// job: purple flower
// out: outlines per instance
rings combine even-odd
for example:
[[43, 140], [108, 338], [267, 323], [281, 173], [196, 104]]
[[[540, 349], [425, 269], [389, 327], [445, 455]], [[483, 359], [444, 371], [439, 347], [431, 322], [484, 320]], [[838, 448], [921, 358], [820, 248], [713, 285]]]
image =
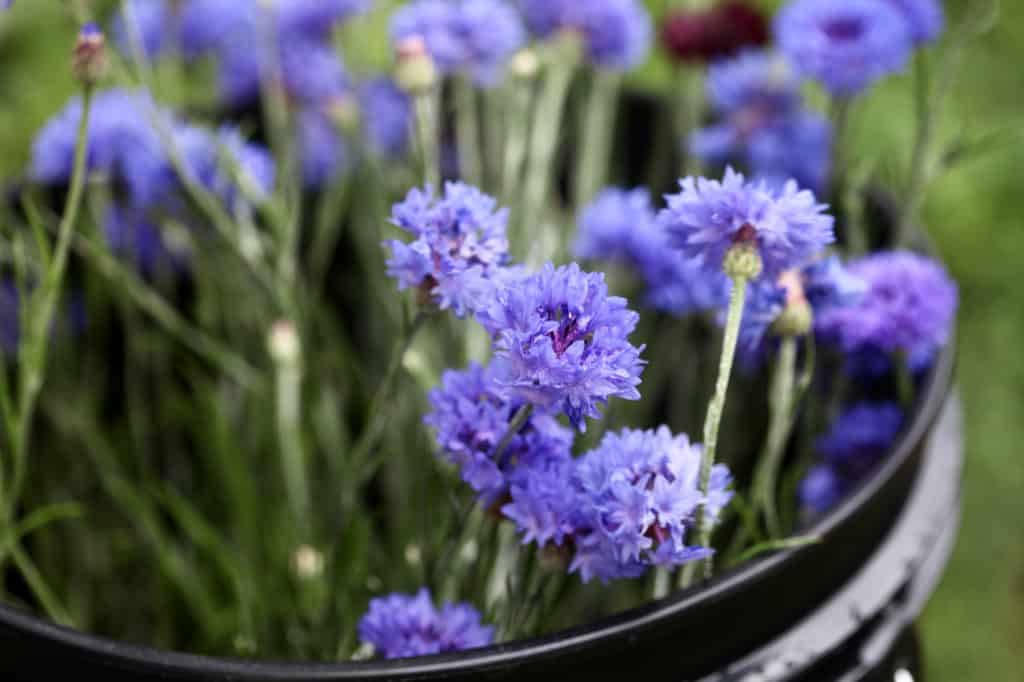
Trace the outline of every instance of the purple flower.
[[668, 207], [659, 213], [659, 220], [686, 257], [698, 260], [709, 277], [720, 276], [725, 255], [739, 239], [753, 238], [760, 254], [766, 277], [774, 278], [786, 270], [809, 261], [834, 240], [833, 218], [825, 213], [826, 205], [817, 203], [812, 192], [799, 189], [794, 181], [787, 182], [781, 190], [775, 191], [763, 182], [745, 182], [744, 176], [728, 168], [722, 182], [700, 178], [686, 178], [680, 182], [682, 192], [667, 197]]
[[153, 58], [175, 44], [177, 37], [175, 31], [177, 20], [173, 8], [164, 0], [127, 0], [115, 19], [113, 30], [115, 40], [119, 48], [128, 55], [133, 55], [136, 40], [146, 58]]
[[539, 547], [562, 546], [573, 539], [579, 528], [578, 490], [574, 478], [577, 463], [566, 452], [566, 456], [538, 458], [516, 470], [509, 489], [509, 502], [501, 508], [502, 513], [515, 523], [524, 543], [536, 543]]
[[492, 280], [509, 259], [506, 233], [508, 209], [497, 209], [495, 200], [475, 188], [460, 182], [446, 183], [443, 197], [435, 198], [433, 188], [413, 189], [402, 202], [393, 206], [391, 222], [415, 237], [410, 243], [393, 240], [384, 243], [391, 251], [391, 257], [387, 262], [388, 274], [398, 280], [399, 290], [418, 288], [442, 309], [451, 308], [460, 317], [481, 307], [494, 288]]
[[183, 54], [188, 58], [196, 58], [205, 53], [217, 51], [234, 46], [252, 45], [251, 37], [259, 30], [258, 4], [249, 0], [188, 0], [181, 8], [181, 37]]
[[221, 54], [219, 74], [221, 92], [225, 100], [236, 107], [243, 107], [260, 101], [262, 82], [273, 77], [272, 65], [278, 69], [285, 90], [290, 99], [299, 103], [318, 105], [344, 94], [349, 86], [349, 78], [339, 57], [330, 45], [299, 39], [281, 41], [281, 48], [275, 52], [272, 47], [262, 46], [263, 42], [257, 33], [251, 37], [257, 43], [241, 42], [223, 50]]
[[823, 458], [822, 462], [812, 467], [801, 484], [799, 493], [802, 504], [813, 514], [821, 514], [834, 506], [860, 482], [878, 464], [895, 441], [903, 427], [904, 417], [902, 409], [894, 403], [859, 403], [845, 410], [826, 434], [817, 441], [816, 449]]
[[[787, 289], [775, 281], [763, 278], [753, 282], [749, 285], [740, 332], [740, 342], [745, 355], [754, 356], [775, 322], [785, 309], [787, 300]], [[720, 316], [720, 322], [724, 324], [725, 315], [723, 310]]]
[[278, 30], [282, 35], [295, 36], [311, 39], [328, 40], [333, 29], [349, 18], [368, 9], [372, 5], [372, 0], [277, 0], [275, 9], [277, 14]]
[[879, 79], [904, 68], [911, 50], [911, 36], [907, 21], [889, 0], [792, 0], [776, 17], [775, 31], [778, 44], [793, 66], [805, 75], [819, 81], [835, 96], [850, 96], [858, 93]]
[[186, 267], [189, 254], [171, 249], [164, 238], [160, 226], [148, 215], [143, 211], [114, 204], [108, 209], [103, 225], [104, 234], [111, 251], [133, 264], [144, 274], [152, 276], [162, 271], [174, 273]]
[[[153, 125], [153, 119], [158, 116], [170, 125], [170, 113], [158, 109], [148, 95], [124, 90], [111, 90], [95, 95], [91, 108], [86, 163], [90, 174], [100, 173], [109, 178], [129, 204], [146, 205], [156, 200], [166, 189], [169, 176], [168, 161], [159, 136]], [[30, 176], [37, 182], [52, 185], [68, 184], [71, 176], [78, 128], [82, 114], [81, 98], [75, 98], [39, 132], [33, 144]]]
[[303, 185], [309, 189], [322, 189], [334, 181], [347, 166], [350, 159], [347, 146], [335, 125], [328, 116], [315, 109], [306, 109], [298, 114], [296, 121], [297, 125], [297, 147], [303, 170]]
[[851, 272], [835, 254], [815, 261], [803, 268], [800, 274], [804, 295], [816, 314], [820, 315], [833, 308], [851, 306], [857, 304], [867, 292], [868, 285], [865, 281]]
[[933, 41], [940, 35], [944, 27], [945, 20], [943, 7], [939, 0], [885, 0], [891, 5], [898, 9], [905, 17], [909, 25], [912, 39], [919, 44]]
[[[235, 127], [223, 126], [214, 133], [194, 126], [180, 125], [174, 134], [174, 141], [180, 154], [185, 170], [193, 181], [217, 196], [232, 213], [249, 210], [250, 198], [264, 199], [272, 192], [275, 179], [275, 166], [273, 158], [265, 148], [246, 142]], [[251, 198], [239, 188], [239, 179], [243, 180], [255, 196]]]
[[441, 386], [432, 390], [429, 395], [432, 410], [423, 421], [433, 428], [441, 456], [459, 468], [464, 481], [474, 489], [484, 506], [490, 507], [508, 497], [511, 484], [522, 479], [522, 469], [544, 468], [548, 463], [569, 461], [574, 434], [548, 415], [534, 413], [521, 430], [512, 439], [499, 458], [495, 458], [495, 449], [508, 430], [513, 417], [522, 404], [509, 403], [500, 393], [491, 371], [474, 364], [463, 371], [448, 371], [443, 374]]
[[599, 407], [613, 397], [635, 400], [641, 397], [637, 389], [644, 364], [640, 357], [643, 348], [632, 345], [628, 339], [638, 323], [638, 315], [627, 307], [626, 299], [609, 296], [603, 273], [586, 273], [574, 263], [557, 268], [549, 263], [539, 272], [494, 292], [476, 317], [494, 338], [494, 359], [495, 381], [510, 399], [528, 402], [543, 410], [562, 410], [579, 429], [586, 430], [585, 417], [600, 417]]
[[396, 44], [415, 35], [423, 39], [431, 56], [442, 72], [447, 74], [460, 72], [470, 74], [478, 85], [489, 86], [496, 84], [508, 60], [525, 42], [525, 31], [518, 13], [504, 0], [417, 0], [399, 9], [391, 20], [391, 38]]
[[579, 572], [585, 583], [595, 577], [604, 580], [638, 576], [650, 565], [676, 566], [709, 556], [712, 549], [688, 544], [688, 532], [694, 529], [697, 509], [705, 500], [709, 516], [713, 521], [732, 497], [728, 487], [732, 479], [726, 467], [718, 465], [714, 468], [707, 498], [698, 489], [702, 447], [691, 443], [685, 435], [674, 436], [664, 425], [655, 431], [627, 430], [606, 435], [598, 448], [584, 455], [578, 462], [576, 474], [578, 521], [575, 541], [576, 551], [570, 570]]
[[862, 369], [887, 369], [892, 355], [902, 353], [913, 370], [921, 370], [929, 365], [938, 349], [945, 345], [951, 332], [958, 301], [957, 287], [940, 265], [929, 258], [905, 251], [892, 251], [875, 254], [854, 262], [849, 267], [850, 274], [866, 283], [866, 291], [857, 303], [850, 306], [830, 308], [817, 318], [816, 331], [824, 340], [834, 343], [852, 359], [874, 359], [882, 361], [861, 364]]
[[651, 18], [643, 3], [636, 0], [590, 0], [583, 2], [576, 0], [518, 0], [528, 27], [537, 37], [548, 38], [562, 31], [576, 31], [581, 36], [588, 59], [595, 65], [604, 68], [625, 70], [636, 67], [646, 59], [650, 49], [652, 38]]
[[401, 91], [391, 79], [386, 77], [378, 77], [364, 83], [357, 89], [365, 141], [371, 150], [384, 157], [395, 158], [404, 156], [409, 150], [412, 113], [412, 105], [407, 94]]
[[683, 315], [716, 307], [724, 296], [725, 276], [714, 278], [706, 276], [692, 259], [688, 259], [670, 246], [667, 232], [657, 220], [648, 192], [642, 189], [628, 191], [611, 188], [605, 190], [581, 212], [578, 222], [578, 236], [573, 252], [580, 258], [623, 263], [634, 269], [645, 282], [647, 303], [656, 309], [678, 315]]
[[772, 119], [786, 116], [801, 105], [800, 82], [793, 70], [782, 56], [767, 50], [748, 50], [735, 57], [715, 62], [709, 67], [706, 85], [708, 100], [719, 114], [728, 114], [743, 112], [743, 116]]
[[481, 624], [480, 614], [470, 605], [463, 603], [456, 604], [446, 603], [439, 609], [434, 606], [429, 590], [423, 588], [415, 595], [393, 594], [371, 600], [367, 612], [357, 625], [361, 641], [373, 646], [377, 654], [390, 659], [440, 654], [486, 646], [493, 642], [495, 628]]

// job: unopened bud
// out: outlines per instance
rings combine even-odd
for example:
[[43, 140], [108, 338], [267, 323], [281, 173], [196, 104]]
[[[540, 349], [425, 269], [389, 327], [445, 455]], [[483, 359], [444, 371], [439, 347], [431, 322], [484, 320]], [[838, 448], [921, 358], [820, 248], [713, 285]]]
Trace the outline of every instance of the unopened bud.
[[294, 552], [292, 558], [292, 567], [295, 574], [298, 578], [306, 580], [320, 577], [323, 573], [324, 567], [324, 559], [322, 553], [316, 549], [308, 545], [301, 545]]
[[287, 320], [282, 320], [275, 323], [271, 329], [268, 339], [268, 350], [273, 360], [277, 363], [283, 365], [297, 364], [301, 357], [301, 343], [295, 325]]
[[528, 48], [521, 50], [514, 55], [509, 66], [511, 74], [517, 79], [529, 81], [535, 78], [540, 70], [540, 61], [535, 51]]
[[436, 66], [422, 37], [412, 36], [398, 43], [395, 50], [397, 61], [395, 76], [395, 80], [399, 87], [411, 94], [419, 94], [430, 90], [436, 85], [438, 77]]
[[744, 280], [748, 281], [759, 277], [763, 269], [763, 262], [759, 251], [756, 242], [746, 241], [738, 241], [726, 253], [723, 263], [723, 268], [727, 276], [734, 280]]
[[787, 304], [782, 312], [772, 325], [772, 331], [778, 336], [798, 337], [808, 334], [811, 330], [813, 323], [813, 311], [806, 299], [800, 299]]
[[104, 77], [108, 68], [105, 39], [104, 35], [96, 24], [91, 22], [84, 25], [79, 34], [74, 48], [72, 62], [72, 70], [76, 79], [84, 86], [92, 87]]

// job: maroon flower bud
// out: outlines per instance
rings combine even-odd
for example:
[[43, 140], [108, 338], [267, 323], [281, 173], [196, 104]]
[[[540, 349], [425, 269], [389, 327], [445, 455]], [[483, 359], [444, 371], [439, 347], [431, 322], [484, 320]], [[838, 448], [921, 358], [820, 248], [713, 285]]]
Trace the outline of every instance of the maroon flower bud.
[[705, 62], [735, 54], [746, 47], [759, 46], [768, 43], [769, 35], [767, 18], [759, 11], [745, 2], [733, 0], [702, 12], [677, 12], [670, 15], [663, 24], [662, 39], [665, 47], [676, 60], [686, 62]]
[[88, 23], [82, 27], [75, 45], [72, 60], [72, 70], [77, 80], [84, 85], [90, 87], [96, 84], [106, 73], [108, 66], [104, 34], [95, 23]]

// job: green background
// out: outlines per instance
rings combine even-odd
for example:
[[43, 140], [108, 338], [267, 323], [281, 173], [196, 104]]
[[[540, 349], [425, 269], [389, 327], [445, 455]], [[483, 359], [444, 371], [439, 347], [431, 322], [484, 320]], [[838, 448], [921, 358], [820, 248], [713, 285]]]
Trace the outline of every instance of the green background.
[[[993, 31], [969, 45], [941, 120], [940, 132], [945, 140], [962, 133], [971, 138], [990, 136], [984, 152], [968, 159], [934, 182], [925, 209], [925, 221], [961, 288], [959, 375], [967, 416], [968, 457], [964, 490], [964, 521], [956, 552], [940, 587], [923, 620], [929, 679], [938, 682], [1024, 680], [1024, 347], [1024, 275], [1024, 2], [1005, 0]], [[10, 15], [0, 18], [0, 176], [8, 180], [24, 168], [34, 133], [45, 120], [62, 106], [72, 89], [67, 67], [72, 28], [56, 0], [19, 0]], [[910, 77], [889, 78], [856, 112], [855, 155], [881, 178], [898, 177], [911, 144], [913, 115]], [[955, 19], [985, 4], [977, 0], [947, 1], [948, 13]], [[665, 78], [665, 68], [655, 63], [640, 79], [654, 84]]]

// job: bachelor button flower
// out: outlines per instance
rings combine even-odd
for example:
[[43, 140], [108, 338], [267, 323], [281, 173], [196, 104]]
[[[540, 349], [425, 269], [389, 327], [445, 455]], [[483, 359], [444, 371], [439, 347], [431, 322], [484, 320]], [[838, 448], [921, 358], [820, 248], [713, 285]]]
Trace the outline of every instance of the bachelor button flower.
[[423, 588], [415, 596], [394, 593], [384, 597], [371, 600], [367, 611], [358, 624], [359, 638], [366, 644], [372, 645], [378, 655], [391, 659], [440, 654], [487, 646], [493, 642], [495, 628], [481, 624], [481, 615], [471, 606], [464, 603], [454, 604], [446, 603], [439, 609], [434, 606], [429, 590]]
[[850, 96], [858, 93], [880, 78], [903, 69], [910, 53], [911, 39], [907, 23], [899, 11], [888, 0], [792, 0], [776, 18], [775, 31], [778, 44], [791, 63], [804, 74], [819, 81], [833, 96]]
[[182, 5], [180, 18], [182, 51], [187, 58], [196, 58], [206, 53], [219, 51], [234, 45], [253, 45], [252, 37], [258, 30], [259, 4], [250, 0], [188, 0]]
[[745, 2], [729, 0], [704, 11], [675, 11], [666, 18], [663, 25], [662, 40], [670, 54], [678, 61], [708, 61], [732, 55], [746, 47], [765, 45], [769, 40], [768, 23], [763, 13]]
[[706, 510], [712, 523], [733, 495], [727, 488], [732, 480], [726, 466], [714, 466], [706, 499], [698, 488], [703, 447], [691, 443], [685, 435], [674, 436], [664, 425], [655, 431], [627, 430], [606, 435], [598, 448], [583, 456], [577, 464], [578, 510], [576, 552], [570, 570], [579, 572], [585, 582], [595, 577], [605, 581], [623, 577], [635, 577], [652, 565], [675, 567], [711, 555], [712, 549], [687, 544], [689, 531], [695, 530], [697, 508], [706, 500]]
[[434, 431], [441, 456], [458, 467], [464, 481], [472, 487], [486, 508], [507, 499], [512, 482], [521, 478], [521, 469], [545, 468], [548, 463], [569, 461], [574, 434], [548, 415], [534, 413], [499, 456], [495, 458], [495, 449], [507, 432], [520, 404], [510, 403], [501, 396], [490, 369], [474, 364], [463, 371], [446, 371], [442, 377], [441, 386], [432, 390], [428, 396], [433, 410], [423, 419]]
[[825, 340], [836, 344], [848, 356], [857, 372], [872, 373], [885, 372], [890, 366], [893, 354], [903, 354], [912, 370], [919, 371], [929, 366], [936, 353], [947, 341], [950, 335], [958, 301], [958, 292], [955, 284], [940, 265], [929, 258], [905, 251], [891, 251], [872, 255], [849, 264], [849, 273], [866, 282], [866, 291], [857, 304], [832, 308], [817, 317], [817, 333]]
[[460, 317], [479, 308], [493, 289], [491, 282], [496, 273], [509, 262], [507, 232], [508, 209], [497, 209], [495, 200], [475, 188], [460, 182], [448, 182], [442, 197], [436, 198], [430, 185], [425, 190], [413, 189], [404, 200], [393, 207], [391, 220], [393, 224], [411, 234], [415, 238], [409, 243], [393, 240], [384, 243], [392, 255], [387, 262], [388, 274], [398, 280], [399, 290], [418, 288], [423, 297], [442, 309], [450, 308]]
[[422, 39], [436, 66], [445, 74], [462, 72], [472, 76], [477, 84], [487, 86], [495, 84], [508, 60], [525, 43], [525, 33], [519, 14], [504, 0], [418, 0], [403, 7], [394, 15], [391, 25], [391, 38], [396, 45], [415, 36]]
[[824, 213], [826, 206], [816, 202], [813, 192], [799, 190], [795, 182], [787, 182], [781, 190], [775, 191], [763, 182], [745, 182], [744, 176], [728, 168], [722, 182], [701, 178], [687, 178], [681, 181], [682, 192], [667, 197], [668, 207], [659, 213], [659, 220], [668, 231], [673, 242], [687, 257], [697, 259], [709, 277], [718, 277], [722, 271], [725, 256], [737, 242], [750, 242], [757, 250], [766, 276], [773, 278], [790, 268], [801, 265], [814, 257], [834, 241], [833, 218]]
[[578, 258], [618, 262], [633, 268], [644, 281], [646, 302], [654, 308], [676, 315], [683, 315], [716, 307], [724, 295], [725, 277], [710, 278], [701, 273], [696, 263], [669, 246], [667, 233], [658, 221], [647, 191], [642, 189], [628, 191], [612, 188], [605, 190], [581, 212], [578, 223], [578, 236], [574, 252]]
[[798, 185], [819, 193], [826, 191], [830, 177], [833, 143], [832, 126], [828, 119], [811, 110], [801, 110], [771, 126], [758, 130], [750, 136], [740, 157], [756, 178], [764, 180], [772, 187], [781, 188], [792, 178]]
[[706, 87], [709, 101], [716, 111], [723, 114], [743, 112], [745, 116], [772, 119], [787, 115], [800, 105], [800, 82], [787, 62], [781, 55], [768, 51], [756, 51], [750, 50], [730, 59], [717, 62], [709, 67]]
[[116, 17], [113, 29], [115, 40], [121, 51], [128, 55], [134, 55], [136, 40], [143, 55], [149, 58], [155, 57], [167, 49], [172, 48], [176, 39], [176, 35], [173, 29], [178, 23], [173, 7], [165, 0], [127, 0]]
[[297, 147], [303, 170], [303, 183], [306, 188], [314, 190], [321, 189], [330, 184], [349, 163], [349, 154], [347, 146], [335, 124], [329, 117], [315, 109], [307, 109], [297, 114]]
[[515, 523], [524, 543], [536, 543], [539, 547], [560, 546], [574, 539], [580, 521], [578, 505], [578, 491], [575, 480], [576, 461], [567, 455], [563, 457], [555, 458], [536, 459], [525, 466], [519, 467], [511, 478], [509, 493], [510, 501], [501, 508], [502, 513]]
[[816, 448], [824, 460], [809, 471], [800, 487], [801, 500], [811, 513], [820, 514], [834, 506], [843, 496], [849, 492], [880, 462], [903, 428], [904, 416], [900, 407], [893, 403], [859, 403], [844, 411], [826, 434], [817, 441]]
[[613, 397], [637, 400], [644, 362], [639, 358], [643, 348], [632, 345], [628, 339], [638, 323], [638, 315], [627, 308], [625, 299], [609, 296], [603, 273], [586, 273], [575, 263], [557, 268], [549, 263], [539, 272], [493, 292], [485, 306], [477, 312], [477, 318], [493, 337], [495, 357], [492, 363], [496, 382], [510, 399], [531, 403], [542, 410], [562, 410], [574, 426], [585, 431], [585, 417], [600, 417], [599, 407]]
[[[301, 103], [318, 105], [343, 94], [349, 86], [348, 76], [340, 58], [331, 46], [303, 39], [282, 40], [279, 49], [275, 54], [270, 47], [260, 47], [261, 43], [240, 42], [224, 49], [221, 55], [219, 76], [222, 95], [232, 106], [243, 107], [260, 101], [262, 80], [271, 77], [270, 66], [277, 65], [285, 92], [291, 100]], [[258, 34], [252, 39], [260, 41]]]
[[[167, 157], [159, 136], [153, 125], [153, 118], [159, 116], [170, 125], [171, 118], [168, 112], [159, 109], [147, 95], [123, 90], [111, 90], [94, 95], [90, 116], [86, 164], [89, 173], [100, 173], [109, 178], [118, 193], [130, 204], [147, 206], [163, 194], [167, 187], [170, 174]], [[81, 98], [75, 98], [39, 132], [33, 144], [30, 174], [33, 180], [47, 185], [63, 185], [70, 182], [78, 128], [82, 114]]]
[[577, 31], [581, 37], [588, 59], [598, 67], [622, 70], [636, 67], [646, 59], [650, 48], [652, 28], [650, 15], [640, 0], [590, 0], [583, 2], [576, 0], [518, 0], [528, 27], [538, 37], [549, 38], [563, 31]]
[[342, 22], [353, 16], [366, 10], [371, 6], [373, 0], [277, 0], [275, 9], [277, 14], [278, 30], [283, 35], [326, 40], [330, 38], [331, 31]]
[[940, 0], [885, 0], [902, 12], [909, 25], [912, 39], [917, 44], [934, 41], [941, 33], [944, 26], [944, 11]]

